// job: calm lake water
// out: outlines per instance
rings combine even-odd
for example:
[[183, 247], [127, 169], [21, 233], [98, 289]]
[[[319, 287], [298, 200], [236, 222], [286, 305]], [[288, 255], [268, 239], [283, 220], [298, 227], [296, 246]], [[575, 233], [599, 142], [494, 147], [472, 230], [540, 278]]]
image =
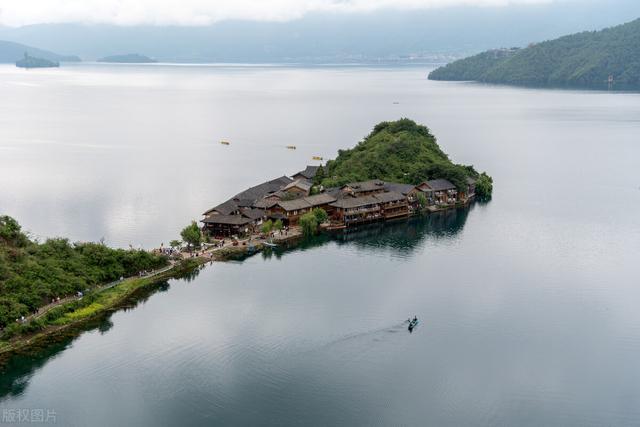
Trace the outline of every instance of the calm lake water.
[[[206, 209], [256, 182], [301, 170], [314, 155], [332, 158], [338, 149], [354, 146], [379, 121], [408, 117], [428, 125], [452, 160], [490, 172], [496, 182], [493, 201], [470, 209], [367, 228], [331, 239], [324, 237], [294, 250], [253, 256], [241, 262], [215, 263], [189, 278], [169, 281], [134, 307], [114, 314], [75, 338], [66, 340], [33, 356], [14, 359], [0, 379], [0, 409], [38, 408], [55, 412], [57, 424], [73, 426], [156, 425], [409, 425], [640, 426], [640, 147], [640, 94], [541, 90], [427, 81], [428, 68], [306, 68], [263, 66], [114, 66], [83, 64], [52, 70], [23, 70], [0, 65], [0, 212], [15, 216], [35, 237], [68, 236], [74, 240], [104, 240], [111, 245], [152, 247], [176, 237], [179, 229]], [[403, 320], [416, 313], [423, 323], [410, 335]]]

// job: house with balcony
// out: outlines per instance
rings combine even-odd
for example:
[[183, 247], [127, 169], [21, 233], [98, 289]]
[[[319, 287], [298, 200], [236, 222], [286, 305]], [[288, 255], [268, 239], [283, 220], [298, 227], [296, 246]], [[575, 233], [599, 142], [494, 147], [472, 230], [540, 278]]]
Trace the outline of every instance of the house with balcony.
[[427, 199], [427, 205], [446, 205], [455, 204], [458, 200], [458, 191], [455, 185], [445, 179], [436, 179], [432, 180], [426, 181], [416, 186], [414, 193], [420, 192], [424, 194]]
[[326, 193], [322, 193], [316, 195], [290, 200], [285, 200], [277, 202], [267, 209], [266, 217], [273, 220], [281, 219], [285, 225], [297, 225], [300, 217], [316, 208], [322, 208], [331, 216], [335, 209], [330, 205], [338, 199]]
[[357, 197], [347, 197], [337, 200], [329, 205], [335, 209], [331, 217], [334, 221], [342, 223], [347, 226], [382, 220], [382, 209], [380, 205], [380, 201], [372, 195]]

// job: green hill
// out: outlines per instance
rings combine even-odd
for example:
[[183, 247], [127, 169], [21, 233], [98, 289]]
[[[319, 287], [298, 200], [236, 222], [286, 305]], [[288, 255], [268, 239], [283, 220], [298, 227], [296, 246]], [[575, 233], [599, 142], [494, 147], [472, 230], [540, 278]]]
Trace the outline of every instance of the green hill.
[[109, 56], [102, 58], [98, 59], [97, 62], [116, 63], [153, 63], [158, 62], [153, 59], [146, 56], [133, 53], [135, 54], [126, 54]]
[[599, 89], [608, 89], [611, 75], [613, 89], [635, 90], [640, 89], [640, 19], [628, 23], [599, 31], [579, 33], [540, 43], [521, 49], [508, 49], [494, 50], [453, 62], [437, 69], [429, 74], [429, 79], [457, 81], [470, 80], [483, 82], [533, 86], [576, 87]]
[[0, 63], [14, 63], [17, 61], [22, 59], [26, 52], [29, 56], [45, 59], [54, 62], [78, 62], [82, 60], [76, 56], [69, 56], [61, 55], [48, 51], [28, 46], [23, 44], [0, 40]]
[[9, 325], [16, 325], [16, 319], [30, 314], [56, 297], [64, 297], [117, 279], [122, 276], [131, 276], [142, 270], [159, 268], [167, 263], [166, 258], [143, 251], [133, 250], [111, 249], [100, 243], [71, 243], [66, 239], [49, 239], [42, 243], [32, 241], [23, 233], [19, 224], [10, 216], [0, 216], [0, 332]]
[[472, 166], [454, 164], [441, 149], [427, 127], [417, 124], [411, 120], [404, 118], [397, 121], [379, 123], [367, 137], [353, 148], [346, 150], [339, 150], [337, 158], [327, 162], [322, 183], [327, 188], [351, 182], [379, 179], [386, 181], [413, 184], [417, 184], [426, 180], [441, 178], [447, 179], [461, 190], [467, 189], [467, 177], [484, 180], [491, 179], [485, 174], [479, 175]]

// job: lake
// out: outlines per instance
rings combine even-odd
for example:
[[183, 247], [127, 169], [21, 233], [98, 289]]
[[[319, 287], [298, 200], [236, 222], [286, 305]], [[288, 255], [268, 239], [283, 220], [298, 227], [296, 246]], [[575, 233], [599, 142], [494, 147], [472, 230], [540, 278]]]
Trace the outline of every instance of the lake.
[[[461, 210], [359, 229], [331, 237], [324, 236], [294, 249], [259, 254], [238, 262], [216, 263], [187, 278], [167, 282], [132, 306], [33, 356], [14, 359], [0, 379], [0, 409], [40, 409], [54, 414], [57, 424], [73, 426], [154, 425], [424, 425], [623, 426], [640, 425], [640, 287], [640, 94], [545, 90], [427, 81], [428, 67], [351, 67], [120, 65], [77, 64], [54, 69], [24, 71], [2, 64], [0, 73], [0, 212], [16, 217], [34, 237], [66, 236], [75, 241], [104, 239], [110, 246], [151, 248], [178, 236], [178, 230], [209, 208], [256, 182], [302, 170], [314, 156], [334, 157], [338, 149], [351, 147], [380, 121], [408, 117], [428, 126], [453, 160], [492, 174], [495, 184], [493, 201]], [[409, 334], [405, 320], [416, 314], [423, 323]]]

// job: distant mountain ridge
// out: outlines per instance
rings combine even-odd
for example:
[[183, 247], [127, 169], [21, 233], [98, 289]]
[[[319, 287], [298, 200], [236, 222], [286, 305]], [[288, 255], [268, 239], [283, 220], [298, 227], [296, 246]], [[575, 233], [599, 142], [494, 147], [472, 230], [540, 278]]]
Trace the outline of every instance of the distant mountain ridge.
[[22, 44], [13, 42], [0, 40], [0, 63], [14, 63], [23, 58], [26, 52], [29, 56], [45, 59], [54, 62], [78, 62], [82, 60], [79, 57], [70, 55], [62, 55], [45, 50]]
[[432, 80], [468, 81], [531, 86], [569, 87], [603, 89], [640, 89], [640, 18], [631, 22], [599, 31], [578, 33], [531, 45], [522, 49], [513, 48], [488, 51], [450, 63], [431, 72], [428, 78]]
[[525, 46], [531, 41], [552, 39], [584, 30], [596, 30], [619, 24], [640, 15], [640, 0], [559, 0], [530, 2], [494, 1], [485, 3], [508, 3], [510, 6], [457, 6], [410, 10], [396, 10], [392, 7], [367, 13], [342, 13], [318, 12], [285, 22], [226, 20], [203, 26], [155, 25], [144, 24], [120, 26], [103, 23], [34, 24], [21, 27], [0, 27], [0, 40], [9, 40], [58, 52], [70, 52], [89, 60], [130, 52], [139, 52], [163, 62], [196, 63], [221, 62], [263, 63], [268, 62], [291, 63], [426, 63], [441, 64], [499, 46]]

